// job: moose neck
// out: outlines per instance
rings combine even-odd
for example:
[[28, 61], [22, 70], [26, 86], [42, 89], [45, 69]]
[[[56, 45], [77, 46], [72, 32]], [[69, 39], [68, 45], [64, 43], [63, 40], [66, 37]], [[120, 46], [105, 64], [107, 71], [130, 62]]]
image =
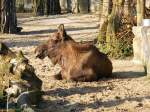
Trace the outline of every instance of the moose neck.
[[61, 53], [58, 51], [61, 49], [57, 49], [53, 51], [49, 51], [48, 54], [48, 56], [51, 60], [54, 65], [59, 64], [61, 64]]

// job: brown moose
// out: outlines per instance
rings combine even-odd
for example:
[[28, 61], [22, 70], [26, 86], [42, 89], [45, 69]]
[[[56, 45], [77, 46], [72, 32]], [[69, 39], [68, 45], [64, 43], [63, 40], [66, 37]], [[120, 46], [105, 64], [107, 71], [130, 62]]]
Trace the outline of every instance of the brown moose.
[[58, 79], [58, 75], [59, 77], [59, 78], [67, 80], [80, 81], [95, 81], [102, 77], [107, 77], [112, 75], [112, 69], [113, 69], [111, 61], [108, 59], [107, 55], [104, 54], [100, 52], [99, 51], [94, 45], [90, 44], [86, 44], [75, 42], [66, 32], [62, 23], [58, 28], [58, 31], [54, 33], [52, 37], [45, 43], [39, 46], [35, 49], [36, 57], [43, 59], [47, 56], [49, 57], [54, 65], [57, 64], [59, 64], [60, 65], [62, 69], [60, 74], [56, 75]]

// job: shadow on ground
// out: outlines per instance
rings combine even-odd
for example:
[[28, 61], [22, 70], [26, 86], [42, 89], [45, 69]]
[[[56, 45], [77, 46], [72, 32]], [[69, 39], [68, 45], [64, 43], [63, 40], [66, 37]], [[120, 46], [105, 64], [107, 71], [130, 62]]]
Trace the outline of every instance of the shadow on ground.
[[15, 47], [19, 47], [17, 48], [22, 47], [36, 46], [42, 43], [41, 41], [37, 40], [27, 40], [29, 41], [23, 40], [25, 41], [21, 40], [19, 41], [10, 41], [4, 42], [7, 46], [11, 48]]
[[55, 96], [56, 95], [60, 97], [64, 97], [72, 95], [77, 94], [83, 95], [89, 93], [94, 93], [101, 92], [107, 88], [107, 86], [102, 86], [98, 87], [78, 87], [66, 89], [58, 88], [54, 90], [46, 91], [45, 92], [44, 96], [45, 95], [50, 95]]
[[136, 100], [137, 104], [141, 102], [145, 99], [146, 99], [150, 100], [150, 96], [140, 97], [129, 97], [123, 98], [123, 99], [118, 97], [118, 98], [111, 100], [106, 101], [100, 100], [96, 100], [92, 103], [83, 103], [79, 101], [80, 102], [70, 103], [67, 99], [66, 101], [65, 97], [75, 94], [79, 94], [83, 95], [84, 94], [91, 93], [102, 92], [104, 88], [105, 89], [107, 88], [105, 87], [100, 87], [96, 88], [90, 87], [87, 87], [83, 88], [78, 88], [62, 89], [58, 89], [50, 91], [45, 92], [45, 95], [49, 95], [54, 97], [58, 97], [58, 96], [63, 98], [64, 99], [52, 100], [45, 100], [43, 103], [45, 107], [43, 108], [48, 108], [49, 110], [49, 112], [54, 112], [52, 111], [59, 112], [61, 110], [63, 112], [78, 112], [86, 110], [87, 108], [96, 109], [101, 109], [101, 107], [111, 108], [112, 107], [120, 105], [126, 102], [127, 100], [129, 103]]
[[17, 34], [20, 35], [37, 35], [42, 34], [51, 33], [57, 30], [48, 29], [44, 29], [44, 30], [30, 31], [24, 31]]
[[[51, 33], [56, 31], [58, 30], [52, 29], [45, 29], [43, 30], [29, 31], [25, 32], [27, 31], [24, 31], [17, 34], [21, 35], [35, 35], [42, 34]], [[87, 30], [94, 29], [98, 29], [98, 26], [94, 26], [96, 27], [86, 27], [72, 28], [66, 28], [66, 31], [76, 31]]]
[[[81, 111], [79, 112], [83, 111], [88, 108], [95, 109], [101, 109], [103, 107], [111, 108], [112, 107], [120, 105], [126, 102], [127, 100], [130, 104], [130, 102], [135, 101], [139, 103], [143, 101], [145, 99], [150, 99], [150, 96], [145, 96], [147, 97], [130, 97], [123, 99], [118, 99], [120, 100], [114, 99], [116, 100], [101, 101], [96, 101], [92, 103], [82, 104], [83, 103], [68, 104], [68, 101], [59, 100], [56, 102], [61, 102], [60, 104], [63, 106], [59, 109], [62, 109], [65, 111], [63, 112], [74, 112]], [[60, 106], [59, 104], [57, 107], [58, 110], [59, 108]], [[127, 106], [126, 110], [128, 108]], [[64, 102], [66, 103], [63, 103]]]
[[[53, 100], [46, 100], [44, 101], [47, 106], [49, 110], [49, 112], [54, 112], [52, 111], [59, 112], [60, 110], [63, 112], [80, 112], [86, 110], [87, 108], [92, 109], [98, 109], [98, 110], [102, 109], [102, 107], [110, 108], [113, 107], [118, 106], [125, 103], [127, 105], [126, 101], [131, 102], [137, 102], [137, 104], [142, 102], [145, 98], [146, 99], [150, 100], [150, 96], [140, 97], [134, 97], [134, 96], [123, 98], [119, 97], [119, 96], [115, 98], [110, 100], [104, 101], [102, 99], [98, 100], [95, 99], [92, 103], [87, 102], [85, 103], [79, 101], [74, 103], [70, 102], [70, 100], [66, 100], [65, 96], [66, 97], [78, 94], [79, 95], [81, 95], [81, 97], [84, 95], [92, 93], [102, 93], [107, 90], [112, 90], [114, 89], [113, 85], [109, 84], [107, 86], [103, 86], [99, 85], [98, 87], [91, 87], [87, 86], [83, 87], [73, 87], [68, 89], [58, 88], [57, 88], [53, 90], [45, 91], [45, 96], [58, 97], [60, 97], [61, 99], [58, 98], [58, 101], [57, 99]], [[140, 72], [129, 71], [125, 72], [114, 72], [113, 75], [116, 75], [112, 78], [107, 79], [102, 79], [98, 81], [102, 81], [109, 80], [107, 81], [114, 79], [124, 79], [133, 78], [137, 78], [145, 76], [145, 74], [144, 72]]]
[[146, 76], [145, 72], [139, 72], [131, 71], [128, 71], [124, 72], [114, 72], [113, 74], [113, 78], [121, 79], [132, 78], [137, 78], [141, 77]]

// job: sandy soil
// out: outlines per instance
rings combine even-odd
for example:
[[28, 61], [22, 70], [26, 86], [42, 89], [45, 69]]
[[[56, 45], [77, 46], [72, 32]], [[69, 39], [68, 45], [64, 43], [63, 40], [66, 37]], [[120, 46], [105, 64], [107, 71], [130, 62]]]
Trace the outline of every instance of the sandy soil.
[[43, 17], [19, 18], [19, 26], [23, 26], [23, 32], [17, 35], [13, 34], [14, 35], [0, 35], [0, 40], [6, 43], [12, 50], [17, 51], [22, 50], [29, 59], [31, 64], [35, 67], [37, 75], [43, 80], [43, 90], [45, 91], [45, 95], [43, 97], [44, 101], [40, 103], [39, 107], [43, 109], [38, 111], [45, 112], [150, 112], [150, 80], [144, 73], [143, 67], [139, 65], [135, 65], [132, 61], [132, 59], [124, 60], [112, 60], [114, 69], [113, 72], [114, 77], [109, 79], [102, 79], [97, 82], [81, 82], [61, 81], [51, 80], [50, 76], [60, 71], [60, 66], [53, 66], [48, 58], [46, 58], [43, 60], [35, 59], [34, 55], [34, 51], [35, 47], [44, 41], [48, 39], [50, 34], [54, 31], [56, 31], [58, 24], [64, 23], [67, 30], [70, 35], [77, 41], [89, 41], [97, 38], [99, 24], [97, 16], [93, 15], [72, 15], [68, 14], [68, 15]]

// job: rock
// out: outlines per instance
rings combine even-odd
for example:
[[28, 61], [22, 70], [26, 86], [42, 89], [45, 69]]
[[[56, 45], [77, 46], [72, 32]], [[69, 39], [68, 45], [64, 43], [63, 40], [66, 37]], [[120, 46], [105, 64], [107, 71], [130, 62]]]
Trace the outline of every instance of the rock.
[[30, 107], [31, 105], [35, 104], [39, 101], [42, 94], [41, 93], [42, 81], [36, 76], [35, 71], [32, 65], [29, 64], [29, 61], [24, 55], [21, 51], [19, 53], [15, 53], [8, 48], [4, 43], [0, 43], [0, 86], [1, 94], [3, 95], [4, 101], [3, 103], [6, 103], [6, 95], [7, 95], [11, 96], [11, 98], [17, 99], [17, 102], [20, 107], [25, 104], [26, 105]]
[[148, 26], [136, 26], [138, 27], [133, 27], [133, 30], [132, 30], [135, 36], [135, 38], [133, 40], [133, 44], [134, 56], [133, 61], [137, 64], [142, 64], [145, 70], [146, 75], [147, 74], [150, 74], [150, 57], [149, 59], [150, 55], [150, 48], [149, 43], [150, 45], [150, 39], [148, 38], [150, 33], [150, 27]]
[[143, 103], [141, 102], [140, 101], [137, 105], [137, 107], [143, 107]]

